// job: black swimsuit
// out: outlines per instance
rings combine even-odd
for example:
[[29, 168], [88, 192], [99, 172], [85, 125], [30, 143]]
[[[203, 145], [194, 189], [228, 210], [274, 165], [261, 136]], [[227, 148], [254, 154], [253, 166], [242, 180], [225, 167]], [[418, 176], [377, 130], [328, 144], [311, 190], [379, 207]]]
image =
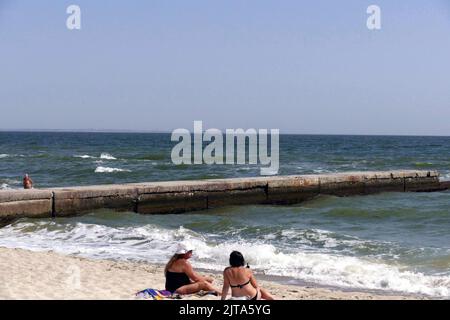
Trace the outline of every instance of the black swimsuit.
[[180, 273], [167, 271], [166, 274], [166, 281], [165, 286], [167, 291], [174, 292], [181, 287], [191, 284], [190, 278], [184, 273]]

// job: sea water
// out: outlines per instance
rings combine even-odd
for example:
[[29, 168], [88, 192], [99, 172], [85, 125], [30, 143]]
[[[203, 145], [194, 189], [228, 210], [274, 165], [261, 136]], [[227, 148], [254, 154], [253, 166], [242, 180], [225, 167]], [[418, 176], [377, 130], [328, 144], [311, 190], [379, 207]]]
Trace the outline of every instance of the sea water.
[[[50, 219], [22, 219], [0, 229], [0, 246], [38, 250], [46, 250], [98, 259], [128, 260], [164, 264], [180, 242], [194, 249], [193, 263], [196, 267], [216, 271], [222, 270], [228, 263], [228, 255], [233, 250], [240, 250], [257, 273], [293, 283], [305, 282], [348, 289], [375, 290], [450, 298], [450, 192], [429, 193], [388, 193], [340, 198], [332, 196], [320, 196], [310, 201], [291, 206], [237, 206], [179, 215], [141, 215], [100, 210], [81, 217]], [[175, 166], [170, 161], [171, 147], [170, 134], [104, 133], [12, 133], [2, 132], [0, 136], [0, 187], [4, 189], [20, 188], [21, 176], [29, 172], [37, 187], [66, 186], [134, 182], [258, 176], [260, 167], [248, 165], [231, 166], [209, 165]], [[439, 170], [442, 179], [450, 179], [450, 137], [332, 136], [280, 135], [280, 174], [306, 174], [368, 170], [414, 169]]]

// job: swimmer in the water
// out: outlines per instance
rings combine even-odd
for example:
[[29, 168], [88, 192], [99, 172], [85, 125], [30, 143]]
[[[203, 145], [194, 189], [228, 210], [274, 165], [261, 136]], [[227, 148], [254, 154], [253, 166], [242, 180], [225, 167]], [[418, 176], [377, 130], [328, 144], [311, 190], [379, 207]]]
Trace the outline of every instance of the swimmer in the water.
[[24, 189], [32, 189], [33, 187], [33, 182], [31, 178], [30, 178], [28, 174], [25, 174], [24, 178], [23, 179], [23, 185]]

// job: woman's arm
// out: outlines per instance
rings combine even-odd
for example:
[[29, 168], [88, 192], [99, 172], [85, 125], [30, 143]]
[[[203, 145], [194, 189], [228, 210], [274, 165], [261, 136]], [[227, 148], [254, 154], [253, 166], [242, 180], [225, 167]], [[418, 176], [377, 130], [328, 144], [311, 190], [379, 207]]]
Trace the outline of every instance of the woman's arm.
[[226, 300], [230, 286], [229, 285], [229, 281], [225, 270], [223, 273], [223, 282], [222, 295], [221, 300]]
[[254, 275], [253, 276], [253, 272], [249, 269], [248, 269], [250, 280], [251, 283], [254, 288], [257, 289], [259, 288], [259, 285]]
[[201, 276], [196, 273], [193, 269], [191, 265], [188, 261], [186, 261], [183, 269], [186, 274], [192, 281], [197, 282], [204, 281], [205, 279]]

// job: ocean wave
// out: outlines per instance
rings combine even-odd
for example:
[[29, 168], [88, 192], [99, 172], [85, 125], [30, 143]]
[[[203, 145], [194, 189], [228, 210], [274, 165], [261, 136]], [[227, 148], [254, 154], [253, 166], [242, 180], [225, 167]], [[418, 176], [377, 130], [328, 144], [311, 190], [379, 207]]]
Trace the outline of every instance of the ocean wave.
[[0, 154], [0, 159], [9, 158], [18, 157], [22, 157], [20, 158], [26, 157], [25, 155], [21, 154]]
[[105, 167], [100, 166], [95, 169], [95, 173], [107, 173], [124, 172], [131, 172], [131, 170], [117, 168]]
[[100, 155], [100, 159], [111, 160], [116, 160], [118, 159], [113, 156], [107, 153], [103, 153]]
[[334, 233], [329, 231], [318, 229], [311, 229], [297, 230], [287, 229], [281, 231], [281, 236], [285, 238], [290, 242], [294, 241], [298, 243], [306, 245], [310, 247], [313, 246], [317, 247], [330, 248], [343, 247], [343, 246], [351, 248], [360, 247], [371, 247], [375, 245], [373, 242], [366, 241], [358, 238], [357, 237], [345, 236], [340, 235], [339, 237]]
[[216, 241], [213, 235], [198, 233], [183, 227], [172, 229], [163, 228], [155, 225], [146, 225], [123, 227], [116, 227], [78, 222], [70, 224], [62, 224], [55, 222], [39, 221], [41, 222], [21, 222], [0, 229], [0, 246], [19, 248], [39, 251], [50, 250], [65, 254], [73, 254], [89, 258], [142, 261], [164, 264], [180, 243], [194, 250], [193, 263], [196, 267], [219, 271], [228, 265], [228, 256], [231, 251], [240, 250], [255, 271], [275, 276], [285, 276], [322, 285], [342, 287], [352, 289], [365, 289], [380, 290], [445, 297], [450, 297], [450, 277], [443, 275], [429, 275], [407, 269], [403, 266], [386, 264], [379, 261], [330, 253], [304, 251], [296, 247], [289, 250], [278, 248], [269, 242], [253, 240]]
[[0, 185], [0, 190], [7, 190], [11, 189], [8, 184], [4, 183], [3, 183], [1, 184]]
[[97, 157], [85, 154], [86, 155], [74, 155], [73, 157], [77, 158], [86, 159], [95, 159], [112, 160], [116, 160], [118, 159], [108, 153], [101, 153], [99, 157]]
[[0, 190], [8, 190], [19, 189], [21, 186], [22, 181], [11, 179], [0, 179]]
[[84, 159], [97, 158], [89, 155], [74, 155], [75, 158], [80, 158]]
[[239, 171], [248, 171], [256, 169], [258, 169], [257, 167], [251, 168], [253, 167], [242, 167], [237, 170]]

